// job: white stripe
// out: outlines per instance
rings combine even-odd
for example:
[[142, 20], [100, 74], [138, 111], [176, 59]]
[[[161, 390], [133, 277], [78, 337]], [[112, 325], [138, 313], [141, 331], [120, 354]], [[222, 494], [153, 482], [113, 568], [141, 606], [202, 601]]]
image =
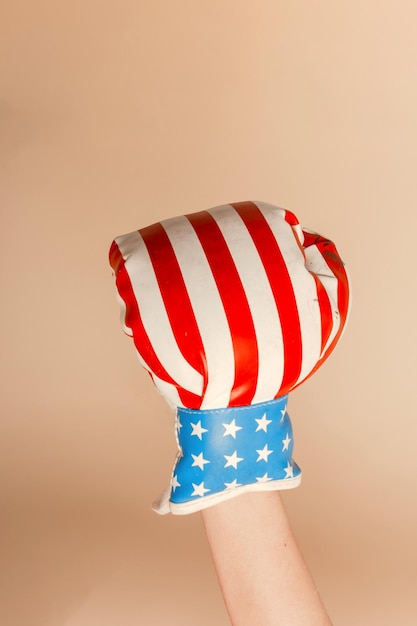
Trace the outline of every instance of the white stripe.
[[209, 211], [217, 223], [226, 241], [242, 282], [251, 312], [256, 334], [259, 357], [259, 369], [256, 390], [252, 403], [269, 400], [277, 394], [280, 388], [284, 371], [282, 330], [274, 297], [261, 260], [255, 245], [241, 217], [230, 206], [226, 205]]
[[320, 356], [321, 348], [321, 319], [316, 287], [314, 279], [306, 268], [304, 256], [298, 245], [298, 239], [290, 224], [285, 221], [285, 211], [279, 210], [275, 207], [266, 203], [258, 202], [256, 204], [260, 209], [274, 234], [287, 267], [296, 300], [301, 331], [302, 351], [302, 357], [301, 370], [297, 383], [303, 381], [315, 366]]
[[309, 271], [313, 272], [319, 279], [323, 286], [329, 298], [332, 312], [333, 327], [320, 357], [324, 354], [336, 335], [340, 327], [341, 319], [338, 303], [338, 280], [330, 268], [322, 255], [316, 245], [311, 245], [306, 248], [306, 265]]
[[138, 230], [125, 236], [119, 237], [116, 241], [125, 261], [125, 268], [129, 275], [134, 293], [137, 301], [143, 324], [155, 353], [167, 372], [179, 385], [197, 395], [201, 395], [203, 386], [203, 377], [184, 358], [178, 347], [175, 339], [146, 246]]
[[184, 407], [184, 405], [181, 401], [177, 388], [172, 384], [162, 380], [157, 376], [153, 373], [151, 373], [152, 379], [155, 385], [160, 392], [167, 401], [173, 408], [180, 407]]
[[199, 329], [206, 357], [208, 382], [201, 409], [208, 409], [228, 406], [235, 375], [235, 367], [233, 346], [229, 327], [223, 305], [210, 267], [197, 235], [187, 218], [183, 216], [161, 222], [170, 240], [176, 255], [182, 273]]

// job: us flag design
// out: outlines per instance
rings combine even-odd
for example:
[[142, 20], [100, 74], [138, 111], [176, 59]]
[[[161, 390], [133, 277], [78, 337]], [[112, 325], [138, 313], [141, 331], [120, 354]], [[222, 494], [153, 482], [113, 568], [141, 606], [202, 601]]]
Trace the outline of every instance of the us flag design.
[[302, 228], [292, 212], [262, 202], [240, 202], [166, 220], [116, 238], [110, 250], [110, 261], [115, 273], [125, 332], [133, 338], [139, 359], [152, 377], [155, 384], [172, 405], [201, 410], [252, 405], [284, 396], [311, 375], [327, 358], [335, 346], [345, 326], [349, 304], [349, 285], [346, 271], [334, 244], [326, 238]]

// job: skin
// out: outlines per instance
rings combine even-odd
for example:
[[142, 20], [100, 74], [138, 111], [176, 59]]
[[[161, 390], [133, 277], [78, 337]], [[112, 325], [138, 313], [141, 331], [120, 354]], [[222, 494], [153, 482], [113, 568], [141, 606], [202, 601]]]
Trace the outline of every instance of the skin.
[[245, 493], [201, 512], [218, 578], [232, 626], [332, 626], [304, 560], [298, 548], [278, 491]]

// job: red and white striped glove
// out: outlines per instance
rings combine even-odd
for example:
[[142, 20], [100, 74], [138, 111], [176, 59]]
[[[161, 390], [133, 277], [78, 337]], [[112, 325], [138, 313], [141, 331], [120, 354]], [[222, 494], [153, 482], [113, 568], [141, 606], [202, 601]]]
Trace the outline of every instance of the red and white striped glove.
[[299, 484], [301, 472], [292, 459], [292, 428], [286, 408], [287, 394], [310, 376], [327, 358], [339, 340], [347, 319], [349, 304], [349, 284], [345, 268], [333, 243], [317, 234], [302, 228], [292, 212], [261, 202], [240, 202], [166, 220], [116, 238], [110, 250], [110, 257], [124, 314], [124, 331], [133, 338], [140, 361], [168, 402], [178, 408], [176, 427], [179, 450], [171, 481], [170, 494], [157, 507], [158, 512], [186, 513], [201, 509], [248, 490], [289, 488]]

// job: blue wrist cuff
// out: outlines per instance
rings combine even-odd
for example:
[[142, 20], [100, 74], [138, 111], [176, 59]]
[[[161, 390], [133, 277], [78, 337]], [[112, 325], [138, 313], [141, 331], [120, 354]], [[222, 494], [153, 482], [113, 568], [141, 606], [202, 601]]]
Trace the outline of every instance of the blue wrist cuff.
[[286, 409], [288, 399], [287, 395], [271, 401], [247, 406], [208, 410], [194, 410], [178, 407], [177, 420], [177, 437], [180, 452], [173, 473], [171, 484], [170, 508], [173, 513], [187, 513], [202, 509], [249, 490], [264, 490], [285, 489], [297, 486], [301, 479], [301, 470], [292, 459], [293, 445], [292, 425]]

